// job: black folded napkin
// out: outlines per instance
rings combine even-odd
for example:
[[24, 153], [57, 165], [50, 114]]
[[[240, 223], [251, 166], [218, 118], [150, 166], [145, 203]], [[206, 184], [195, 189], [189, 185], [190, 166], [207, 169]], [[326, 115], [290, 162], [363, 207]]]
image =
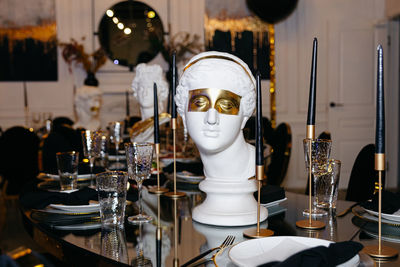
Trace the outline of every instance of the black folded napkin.
[[[391, 214], [392, 214], [400, 209], [400, 193], [394, 193], [389, 191], [383, 190], [382, 191], [382, 213]], [[372, 201], [368, 201], [361, 203], [362, 204], [360, 205], [366, 209], [371, 210], [378, 212], [379, 198], [378, 192], [373, 196]]]
[[[261, 198], [260, 202], [263, 204], [269, 203], [271, 202], [285, 198], [285, 192], [283, 188], [275, 185], [268, 185], [262, 187], [260, 192]], [[258, 194], [257, 190], [254, 194], [254, 195], [257, 200]]]
[[262, 267], [290, 267], [294, 266], [303, 267], [307, 267], [311, 266], [316, 267], [333, 267], [338, 265], [344, 263], [354, 257], [363, 247], [363, 245], [357, 242], [349, 241], [345, 241], [343, 242], [333, 243], [329, 245], [329, 247], [320, 246], [301, 251], [293, 255], [284, 261], [282, 262], [272, 262], [260, 265]]
[[89, 204], [89, 200], [98, 200], [98, 195], [96, 190], [86, 187], [74, 192], [70, 193], [50, 192], [39, 190], [31, 191], [24, 194], [20, 196], [20, 202], [23, 207], [27, 208], [31, 208], [40, 209], [44, 208], [50, 204], [78, 205], [85, 205]]
[[[90, 169], [89, 164], [82, 163], [78, 165], [78, 174], [90, 174]], [[93, 168], [93, 174], [95, 174], [100, 173], [105, 171], [105, 167], [95, 166]]]
[[[203, 175], [203, 164], [200, 162], [189, 162], [191, 163], [176, 162], [176, 168], [177, 172], [186, 171], [187, 171], [194, 174], [195, 175]], [[173, 163], [170, 163], [169, 165], [163, 168], [163, 171], [167, 173], [173, 173], [173, 167], [174, 169]]]

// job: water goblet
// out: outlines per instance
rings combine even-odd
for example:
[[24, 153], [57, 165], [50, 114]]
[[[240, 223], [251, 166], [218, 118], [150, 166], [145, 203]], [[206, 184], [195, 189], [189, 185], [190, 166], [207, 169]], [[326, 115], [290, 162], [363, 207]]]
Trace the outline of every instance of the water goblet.
[[[311, 161], [311, 172], [312, 178], [314, 182], [314, 194], [312, 210], [311, 211], [311, 216], [322, 216], [327, 215], [327, 211], [317, 207], [316, 188], [316, 181], [319, 177], [325, 173], [327, 159], [330, 157], [332, 142], [331, 140], [321, 139], [305, 139], [303, 140], [305, 159], [306, 169], [308, 175], [310, 168], [310, 159]], [[310, 215], [310, 211], [307, 209], [303, 211], [303, 214], [308, 216]], [[310, 147], [311, 149], [311, 160], [310, 157]]]
[[125, 145], [126, 157], [128, 173], [128, 179], [136, 181], [138, 189], [138, 195], [139, 215], [128, 217], [128, 222], [135, 224], [145, 223], [151, 221], [153, 218], [150, 216], [143, 214], [142, 205], [141, 195], [142, 189], [142, 185], [144, 180], [149, 178], [151, 173], [152, 160], [153, 156], [153, 144], [149, 143], [127, 143]]
[[90, 174], [91, 186], [95, 186], [93, 184], [93, 170], [95, 158], [100, 156], [101, 146], [101, 132], [99, 131], [93, 131], [87, 130], [81, 132], [83, 149], [84, 155], [89, 161]]
[[122, 134], [123, 136], [124, 122], [116, 121], [115, 122], [111, 122], [108, 127], [109, 129], [109, 134], [110, 140], [113, 144], [114, 142], [116, 153], [116, 162], [115, 167], [118, 169], [125, 167], [121, 164], [119, 162], [119, 145], [122, 143], [123, 139]]

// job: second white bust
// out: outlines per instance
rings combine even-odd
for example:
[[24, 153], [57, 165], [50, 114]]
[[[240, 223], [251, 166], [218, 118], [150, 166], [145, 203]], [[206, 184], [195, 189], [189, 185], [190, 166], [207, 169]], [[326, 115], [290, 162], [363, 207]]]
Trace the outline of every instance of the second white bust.
[[136, 98], [140, 105], [141, 121], [137, 122], [132, 128], [131, 138], [132, 142], [154, 142], [153, 132], [154, 132], [153, 126], [154, 104], [154, 97], [153, 88], [155, 82], [157, 85], [158, 107], [159, 113], [159, 123], [162, 124], [169, 121], [169, 115], [165, 111], [164, 104], [168, 96], [168, 84], [164, 76], [161, 66], [157, 65], [149, 65], [145, 63], [140, 63], [135, 69], [135, 76], [132, 82], [133, 95]]
[[[248, 67], [242, 60], [228, 53], [214, 52], [205, 52], [193, 57], [185, 67], [178, 86], [175, 98], [178, 110], [189, 133], [199, 151], [204, 167], [205, 180], [200, 183], [200, 189], [208, 194], [205, 201], [193, 210], [193, 219], [199, 222], [207, 224], [229, 226], [249, 225], [257, 222], [257, 203], [253, 195], [257, 188], [255, 181], [248, 179], [255, 175], [255, 147], [246, 143], [242, 131], [246, 122], [255, 110], [255, 80]], [[267, 219], [267, 209], [261, 208], [261, 220]]]

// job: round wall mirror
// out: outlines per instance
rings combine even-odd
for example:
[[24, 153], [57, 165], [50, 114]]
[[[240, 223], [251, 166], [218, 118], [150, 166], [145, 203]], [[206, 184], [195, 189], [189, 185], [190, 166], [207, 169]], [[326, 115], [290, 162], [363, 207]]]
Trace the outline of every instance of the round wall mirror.
[[98, 35], [100, 44], [105, 51], [108, 57], [116, 64], [127, 66], [131, 69], [139, 63], [146, 63], [152, 60], [158, 53], [162, 47], [163, 43], [163, 37], [164, 33], [161, 19], [153, 8], [141, 2], [135, 1], [123, 1], [114, 5], [107, 10], [101, 20], [99, 26]]

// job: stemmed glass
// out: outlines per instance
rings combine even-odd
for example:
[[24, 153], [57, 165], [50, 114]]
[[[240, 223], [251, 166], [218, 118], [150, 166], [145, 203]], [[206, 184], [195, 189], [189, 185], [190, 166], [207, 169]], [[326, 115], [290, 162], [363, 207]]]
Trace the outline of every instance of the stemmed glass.
[[[311, 216], [320, 216], [327, 215], [327, 211], [322, 209], [317, 208], [317, 202], [316, 191], [317, 179], [326, 172], [326, 162], [330, 156], [332, 144], [332, 140], [318, 139], [313, 140], [311, 139], [304, 139], [303, 141], [306, 167], [307, 173], [309, 173], [310, 163], [310, 147], [311, 149], [311, 170], [312, 178], [314, 182], [314, 190], [313, 206], [311, 212]], [[309, 215], [310, 213], [308, 209], [303, 211], [303, 215]], [[311, 194], [311, 192], [308, 193]]]
[[128, 179], [136, 181], [138, 188], [138, 195], [139, 215], [128, 217], [128, 222], [135, 224], [145, 223], [151, 221], [153, 218], [150, 216], [143, 214], [142, 207], [141, 197], [142, 189], [142, 185], [144, 180], [149, 178], [151, 173], [152, 160], [153, 156], [153, 144], [149, 143], [125, 143], [126, 158], [128, 171]]
[[87, 130], [81, 132], [83, 149], [84, 155], [89, 161], [90, 173], [91, 186], [95, 186], [91, 183], [93, 183], [93, 170], [95, 158], [99, 156], [100, 155], [101, 147], [101, 139], [102, 133], [99, 131], [93, 131]]
[[151, 267], [153, 266], [151, 261], [149, 258], [145, 257], [143, 247], [143, 224], [139, 224], [139, 235], [137, 239], [137, 243], [136, 252], [137, 257], [132, 260], [131, 265], [131, 266], [138, 267]]
[[115, 144], [116, 156], [116, 163], [115, 165], [117, 169], [123, 168], [122, 164], [119, 163], [119, 146], [123, 139], [122, 135], [123, 133], [124, 123], [119, 121], [117, 121], [109, 123], [109, 131], [110, 141]]

